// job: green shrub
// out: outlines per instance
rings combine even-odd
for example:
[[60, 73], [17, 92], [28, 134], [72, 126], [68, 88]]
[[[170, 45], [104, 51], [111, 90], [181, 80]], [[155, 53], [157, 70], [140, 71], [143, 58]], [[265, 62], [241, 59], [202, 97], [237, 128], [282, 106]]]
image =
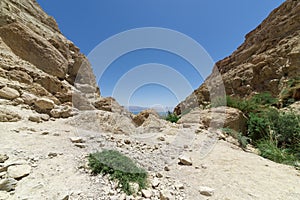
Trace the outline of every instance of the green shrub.
[[177, 114], [173, 113], [172, 114], [169, 110], [165, 119], [165, 120], [169, 121], [173, 123], [173, 122], [176, 123], [180, 118]]
[[277, 103], [278, 101], [278, 99], [273, 97], [272, 96], [270, 93], [266, 92], [262, 93], [260, 93], [255, 95], [251, 98], [251, 102], [252, 100], [254, 104], [255, 103], [261, 105], [273, 105]]
[[235, 98], [233, 97], [227, 96], [227, 106], [230, 107], [236, 108], [240, 110], [245, 114], [247, 115], [252, 112], [254, 112], [259, 109], [259, 105], [250, 99], [251, 100], [237, 98], [236, 96]]
[[[277, 104], [277, 99], [272, 97], [270, 93], [261, 93], [263, 94], [258, 94], [247, 100], [237, 98], [227, 97], [227, 105], [241, 110], [248, 117], [247, 126], [247, 133], [243, 136], [242, 134], [234, 133], [233, 137], [237, 138], [241, 146], [250, 139], [255, 146], [260, 149], [262, 156], [274, 161], [286, 164], [294, 165], [299, 162], [300, 158], [300, 116], [290, 112], [281, 112], [275, 108], [274, 109], [271, 105]], [[291, 99], [290, 102], [294, 102]], [[296, 84], [294, 83], [290, 85]]]
[[250, 113], [249, 116], [249, 118], [247, 122], [247, 135], [251, 138], [254, 143], [259, 140], [261, 139], [268, 138], [270, 133], [270, 128], [269, 130], [270, 124], [270, 123], [268, 119], [263, 116], [265, 115], [254, 113]]
[[139, 189], [143, 189], [146, 188], [147, 182], [147, 172], [143, 169], [139, 167], [129, 158], [114, 150], [103, 150], [102, 152], [98, 152], [90, 154], [88, 159], [90, 168], [94, 174], [109, 174], [113, 180], [118, 180], [118, 186], [127, 194], [132, 194], [134, 191], [130, 187], [130, 183], [136, 183], [139, 185]]
[[260, 154], [261, 156], [278, 163], [281, 163], [295, 166], [297, 167], [299, 159], [299, 157], [297, 158], [294, 154], [289, 151], [289, 149], [281, 148], [279, 148], [277, 143], [271, 140], [262, 140], [258, 142], [257, 146], [260, 151]]
[[245, 136], [240, 132], [238, 132], [232, 129], [228, 128], [223, 128], [222, 131], [227, 134], [238, 140], [239, 144], [242, 149], [245, 149], [248, 144], [249, 144], [250, 138]]
[[276, 138], [279, 144], [286, 147], [291, 148], [300, 144], [300, 116], [299, 116], [292, 112], [284, 112], [282, 113], [278, 113], [278, 115], [273, 117], [272, 121], [271, 128], [274, 132]]

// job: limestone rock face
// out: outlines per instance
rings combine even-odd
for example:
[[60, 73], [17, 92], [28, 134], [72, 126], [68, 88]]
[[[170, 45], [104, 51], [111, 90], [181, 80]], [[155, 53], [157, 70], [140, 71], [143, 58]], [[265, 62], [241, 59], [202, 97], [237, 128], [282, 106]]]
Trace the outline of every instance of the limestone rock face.
[[191, 111], [187, 114], [183, 115], [179, 121], [177, 122], [184, 125], [187, 124], [200, 124], [205, 128], [219, 128], [224, 127], [232, 129], [238, 132], [245, 132], [246, 130], [246, 126], [247, 120], [243, 113], [237, 109], [228, 107], [218, 107], [216, 108], [206, 109], [202, 110], [198, 108], [196, 108]]
[[[37, 3], [35, 0], [22, 1], [8, 0], [2, 0], [0, 3], [0, 83], [0, 99], [14, 100], [15, 104], [27, 104], [33, 109], [42, 112], [50, 113], [51, 110], [60, 106], [64, 108], [68, 105], [94, 109], [91, 103], [101, 96], [92, 69], [87, 59], [74, 44], [62, 35], [54, 19], [46, 14]], [[59, 113], [57, 109], [52, 112], [55, 117], [59, 116], [64, 117], [68, 116], [65, 111]], [[82, 106], [81, 102], [91, 106]], [[73, 98], [73, 91], [78, 93]], [[90, 99], [92, 95], [95, 99]], [[74, 87], [74, 84], [80, 88]]]
[[270, 13], [270, 15], [255, 29], [246, 35], [244, 43], [235, 51], [231, 55], [216, 63], [212, 73], [200, 87], [193, 92], [193, 94], [175, 108], [175, 112], [179, 114], [188, 108], [192, 108], [206, 103], [206, 101], [210, 101], [210, 97], [208, 88], [209, 84], [213, 83], [213, 77], [217, 75], [217, 70], [221, 74], [227, 95], [231, 95], [244, 98], [251, 95], [256, 92], [263, 92], [267, 91], [271, 93], [275, 96], [279, 96], [285, 87], [287, 87], [288, 81], [300, 77], [300, 1], [287, 0], [279, 7]]

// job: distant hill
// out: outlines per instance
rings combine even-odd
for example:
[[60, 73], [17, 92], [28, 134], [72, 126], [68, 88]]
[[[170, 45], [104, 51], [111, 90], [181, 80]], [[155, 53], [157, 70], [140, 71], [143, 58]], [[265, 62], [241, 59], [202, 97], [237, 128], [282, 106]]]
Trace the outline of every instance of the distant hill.
[[157, 111], [155, 112], [162, 113], [166, 113], [167, 111], [171, 111], [175, 108], [171, 107], [161, 107], [159, 106], [155, 107], [151, 107], [135, 106], [125, 106], [126, 109], [131, 112], [136, 114], [137, 113], [141, 112], [141, 111], [149, 109], [153, 109]]

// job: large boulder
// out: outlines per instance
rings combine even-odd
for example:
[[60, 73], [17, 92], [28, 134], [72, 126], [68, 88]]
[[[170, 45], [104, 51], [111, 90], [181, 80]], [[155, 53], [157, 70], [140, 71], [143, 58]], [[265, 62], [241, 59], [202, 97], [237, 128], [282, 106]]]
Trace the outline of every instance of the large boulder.
[[159, 117], [158, 113], [154, 110], [153, 109], [150, 109], [142, 111], [133, 117], [133, 119], [134, 123], [138, 126], [141, 126], [149, 117], [151, 115], [157, 118], [159, 118]]
[[37, 110], [41, 112], [48, 111], [49, 111], [55, 107], [55, 105], [53, 101], [49, 99], [45, 98], [41, 98], [37, 99], [34, 103], [34, 104]]
[[16, 90], [12, 88], [6, 86], [0, 89], [0, 98], [9, 99], [7, 100], [12, 100], [20, 96], [20, 93]]
[[178, 122], [180, 124], [199, 124], [205, 127], [206, 128], [222, 128], [224, 127], [232, 129], [239, 132], [245, 132], [246, 130], [247, 119], [241, 111], [237, 109], [229, 107], [218, 107], [216, 108], [205, 109], [203, 110], [196, 108], [181, 117]]

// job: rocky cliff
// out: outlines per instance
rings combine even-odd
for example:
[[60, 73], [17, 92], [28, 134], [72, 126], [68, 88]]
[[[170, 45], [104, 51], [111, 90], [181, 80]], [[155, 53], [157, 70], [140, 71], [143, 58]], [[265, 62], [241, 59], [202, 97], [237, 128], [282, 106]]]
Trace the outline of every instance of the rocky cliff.
[[[255, 29], [246, 35], [244, 43], [235, 51], [231, 55], [216, 63], [214, 71], [207, 79], [204, 84], [194, 91], [193, 94], [175, 108], [175, 112], [179, 114], [188, 107], [194, 107], [210, 101], [209, 91], [206, 86], [212, 82], [217, 70], [221, 73], [227, 96], [228, 95], [236, 96], [244, 98], [257, 92], [259, 93], [267, 91], [278, 97], [286, 99], [292, 98], [295, 100], [300, 100], [300, 84], [288, 84], [294, 80], [299, 79], [300, 73], [300, 2], [296, 0], [288, 0], [279, 7], [270, 13], [270, 15]], [[289, 86], [293, 89], [286, 94], [281, 93]]]
[[[96, 81], [91, 67], [87, 59], [74, 44], [62, 35], [55, 20], [44, 12], [40, 7], [35, 0], [22, 1], [14, 0], [2, 0], [0, 3], [0, 97], [2, 104], [24, 104], [41, 113], [47, 113], [54, 117], [67, 117], [71, 115], [74, 110], [72, 104], [78, 109], [89, 109], [93, 107], [90, 98], [97, 99], [100, 95], [100, 91], [96, 84]], [[10, 101], [2, 100], [5, 99]]]

